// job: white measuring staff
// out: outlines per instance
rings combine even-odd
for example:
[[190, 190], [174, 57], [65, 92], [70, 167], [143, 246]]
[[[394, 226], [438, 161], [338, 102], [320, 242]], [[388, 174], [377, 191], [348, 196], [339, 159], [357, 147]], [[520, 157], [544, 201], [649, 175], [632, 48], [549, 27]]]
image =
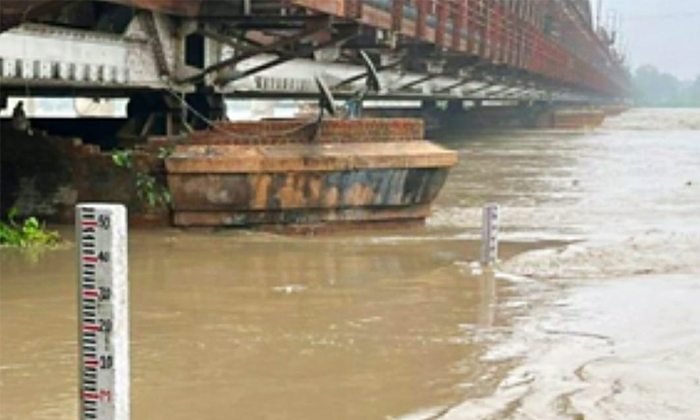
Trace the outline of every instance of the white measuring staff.
[[498, 238], [500, 223], [499, 217], [500, 209], [498, 204], [492, 204], [484, 205], [483, 212], [482, 235], [482, 248], [481, 261], [484, 266], [489, 266], [494, 264], [498, 259]]
[[76, 239], [78, 244], [79, 294], [79, 378], [80, 420], [129, 420], [130, 379], [127, 262], [127, 213], [123, 205], [93, 204], [81, 204], [76, 207]]

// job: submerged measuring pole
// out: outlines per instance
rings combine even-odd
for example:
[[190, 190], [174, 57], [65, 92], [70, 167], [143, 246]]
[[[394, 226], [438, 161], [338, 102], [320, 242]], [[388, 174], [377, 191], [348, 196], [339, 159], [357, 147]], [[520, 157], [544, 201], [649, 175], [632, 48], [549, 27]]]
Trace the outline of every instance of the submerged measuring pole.
[[482, 241], [482, 248], [481, 261], [483, 265], [488, 266], [493, 265], [498, 259], [498, 238], [500, 223], [499, 217], [500, 209], [499, 204], [489, 204], [483, 207]]
[[130, 375], [127, 264], [127, 222], [126, 209], [121, 205], [93, 204], [81, 204], [76, 207], [76, 240], [78, 245], [79, 271], [79, 378], [80, 420], [129, 420]]

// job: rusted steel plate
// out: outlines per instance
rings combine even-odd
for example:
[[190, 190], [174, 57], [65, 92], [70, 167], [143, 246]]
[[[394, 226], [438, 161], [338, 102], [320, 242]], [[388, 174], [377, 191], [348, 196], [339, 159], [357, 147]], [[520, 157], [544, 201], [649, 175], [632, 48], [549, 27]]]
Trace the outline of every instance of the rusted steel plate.
[[313, 145], [293, 144], [271, 146], [178, 146], [172, 156], [166, 160], [166, 167], [169, 174], [247, 173], [310, 172], [388, 168], [421, 168], [452, 167], [457, 161], [456, 153], [426, 141], [413, 142], [369, 143], [352, 143]]
[[[207, 5], [213, 5], [222, 4], [221, 0], [133, 0], [102, 0], [109, 2], [131, 7], [165, 13], [192, 17], [201, 15]], [[231, 8], [230, 4], [226, 7]]]
[[174, 211], [204, 211], [263, 210], [270, 211], [294, 209], [406, 206], [430, 203], [437, 195], [447, 178], [448, 168], [414, 168], [410, 169], [373, 169], [353, 171], [256, 174], [168, 174], [168, 182], [173, 198]]
[[299, 121], [267, 121], [218, 125], [218, 130], [192, 134], [189, 145], [178, 146], [165, 163], [169, 188], [172, 194], [175, 223], [182, 226], [243, 225], [270, 223], [360, 222], [377, 220], [420, 219], [427, 215], [427, 207], [435, 198], [445, 182], [449, 170], [457, 161], [457, 154], [423, 139], [423, 121], [408, 119], [360, 119], [356, 120], [327, 120], [315, 135], [300, 134]]
[[404, 9], [406, 0], [394, 0], [392, 3], [392, 17], [391, 30], [396, 33], [401, 33], [404, 16]]
[[329, 1], [327, 0], [293, 0], [290, 2], [297, 6], [303, 7], [322, 12], [341, 17], [346, 15], [346, 1], [336, 0]]
[[416, 0], [416, 7], [417, 11], [416, 26], [415, 38], [419, 40], [425, 39], [427, 26], [428, 8], [429, 4], [428, 3], [429, 0]]
[[238, 227], [261, 225], [289, 226], [326, 224], [330, 223], [334, 225], [351, 225], [355, 227], [370, 225], [374, 226], [381, 222], [404, 223], [424, 220], [431, 213], [428, 204], [409, 207], [374, 208], [322, 209], [247, 212], [237, 211], [211, 212], [191, 212], [183, 211], [174, 213], [174, 224], [178, 226], [199, 227], [217, 227], [221, 226]]
[[343, 8], [344, 8], [343, 12], [345, 17], [352, 19], [362, 19], [363, 0], [343, 0]]

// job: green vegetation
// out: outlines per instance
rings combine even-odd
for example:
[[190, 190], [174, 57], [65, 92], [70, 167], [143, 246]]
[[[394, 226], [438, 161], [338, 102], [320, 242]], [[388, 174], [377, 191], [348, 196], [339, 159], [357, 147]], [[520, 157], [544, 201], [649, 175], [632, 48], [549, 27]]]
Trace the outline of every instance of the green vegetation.
[[133, 168], [133, 152], [129, 150], [118, 150], [113, 152], [112, 153], [112, 160], [117, 166], [122, 167], [129, 169]]
[[138, 197], [150, 207], [153, 208], [165, 207], [170, 204], [172, 198], [169, 190], [157, 181], [156, 178], [148, 174], [138, 172], [136, 175], [136, 185]]
[[49, 247], [57, 245], [60, 241], [60, 237], [57, 231], [47, 230], [44, 224], [39, 222], [35, 217], [30, 217], [21, 222], [16, 221], [17, 213], [17, 208], [12, 208], [8, 214], [8, 222], [4, 222], [0, 221], [0, 246], [10, 246], [26, 248], [39, 247]]
[[695, 81], [681, 81], [672, 75], [660, 72], [658, 69], [652, 66], [642, 66], [637, 69], [633, 77], [634, 93], [634, 98], [635, 104], [639, 106], [658, 107], [700, 107], [700, 74], [696, 77]]
[[[133, 152], [129, 150], [120, 150], [112, 153], [112, 159], [116, 165], [133, 171], [135, 178], [135, 186], [137, 195], [142, 202], [151, 209], [155, 209], [169, 206], [172, 200], [171, 193], [165, 184], [149, 173], [136, 168], [133, 157]], [[171, 154], [172, 150], [167, 148], [160, 148], [157, 157], [161, 160], [165, 159]]]

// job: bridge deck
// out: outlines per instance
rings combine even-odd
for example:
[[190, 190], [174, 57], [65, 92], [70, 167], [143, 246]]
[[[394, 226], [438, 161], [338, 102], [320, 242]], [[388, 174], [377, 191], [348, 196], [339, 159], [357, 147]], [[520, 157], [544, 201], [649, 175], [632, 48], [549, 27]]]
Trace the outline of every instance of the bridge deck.
[[[394, 63], [378, 62], [378, 70], [411, 76], [401, 91], [384, 92], [389, 96], [422, 96], [415, 89], [423, 77], [437, 80], [430, 97], [451, 97], [452, 88], [464, 86], [469, 94], [479, 90], [479, 86], [465, 86], [473, 81], [513, 88], [558, 91], [573, 91], [597, 96], [622, 97], [628, 92], [628, 78], [621, 59], [593, 30], [587, 0], [215, 0], [101, 0], [132, 11], [134, 20], [142, 23], [128, 26], [127, 32], [119, 34], [72, 33], [65, 24], [53, 26], [44, 16], [71, 2], [44, 0], [19, 1], [7, 0], [0, 5], [0, 31], [31, 20], [49, 27], [22, 25], [30, 31], [0, 34], [0, 44], [5, 51], [0, 56], [4, 87], [31, 87], [40, 91], [59, 90], [66, 87], [94, 89], [105, 95], [118, 94], [125, 89], [155, 89], [176, 85], [184, 89], [201, 81], [225, 79], [243, 60], [220, 57], [212, 63], [209, 59], [199, 74], [175, 61], [182, 60], [184, 40], [171, 38], [179, 29], [167, 21], [167, 16], [178, 15], [197, 25], [196, 32], [224, 47], [231, 46], [240, 55], [255, 59], [255, 51], [273, 56], [272, 61], [255, 64], [230, 79], [298, 74], [327, 65], [283, 67], [293, 61], [313, 59], [322, 47], [338, 47], [337, 61], [359, 69], [352, 51], [360, 48], [397, 59]], [[246, 94], [275, 95], [280, 93], [258, 81]], [[341, 71], [342, 86], [362, 78], [356, 69], [353, 76]], [[236, 92], [238, 87], [219, 85], [218, 90], [224, 93]], [[153, 11], [158, 18], [142, 19], [144, 10]], [[77, 49], [81, 49], [79, 60], [66, 56]], [[68, 48], [93, 43], [92, 47]], [[41, 52], [31, 45], [44, 45]], [[275, 66], [277, 72], [267, 71]]]

